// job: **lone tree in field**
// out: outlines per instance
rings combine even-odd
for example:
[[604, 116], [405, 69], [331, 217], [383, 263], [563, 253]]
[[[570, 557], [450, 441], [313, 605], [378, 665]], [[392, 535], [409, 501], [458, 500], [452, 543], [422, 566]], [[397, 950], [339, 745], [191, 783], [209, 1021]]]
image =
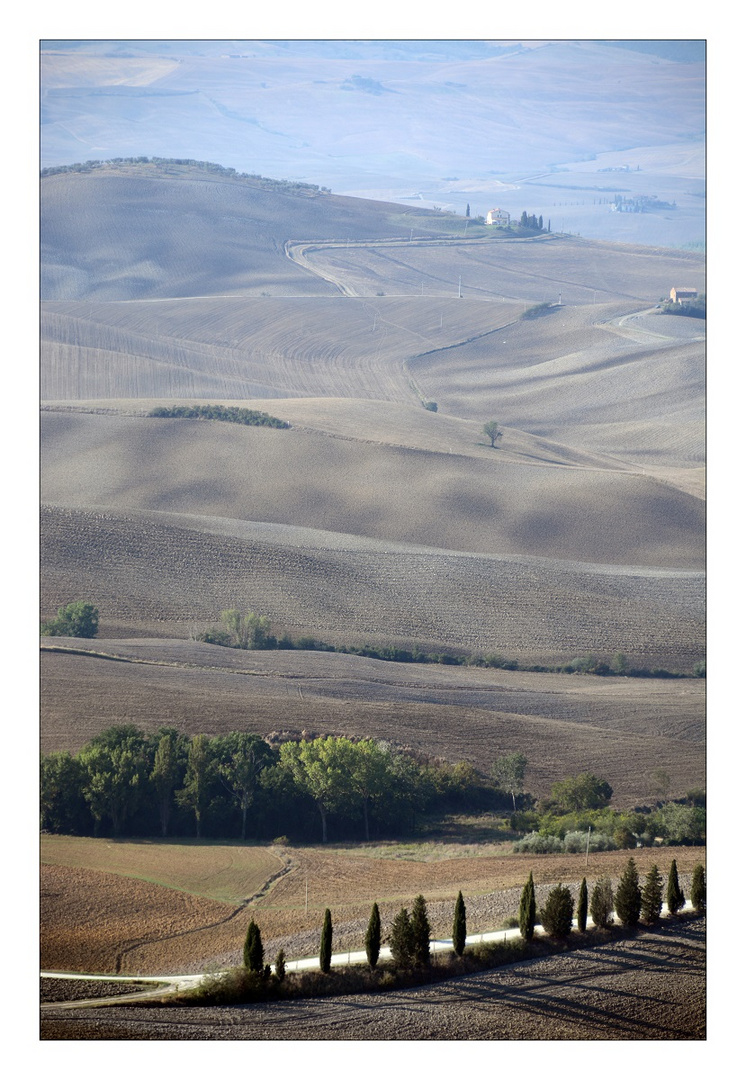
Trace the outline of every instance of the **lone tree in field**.
[[683, 907], [685, 903], [685, 897], [680, 887], [679, 882], [676, 860], [674, 859], [671, 864], [667, 884], [666, 901], [670, 915], [676, 915]]
[[462, 956], [465, 948], [466, 940], [466, 918], [465, 905], [461, 891], [459, 891], [455, 907], [452, 932], [453, 949], [457, 956]]
[[413, 960], [415, 965], [421, 967], [430, 966], [430, 934], [431, 928], [428, 917], [426, 903], [424, 897], [420, 894], [415, 898], [411, 918], [413, 945]]
[[519, 910], [519, 924], [521, 936], [527, 941], [531, 941], [534, 935], [534, 929], [536, 922], [536, 908], [535, 891], [532, 872], [530, 872], [529, 877], [521, 895]]
[[691, 901], [694, 908], [698, 913], [703, 913], [706, 909], [706, 885], [704, 868], [701, 863], [694, 867], [692, 878], [691, 897]]
[[615, 910], [622, 924], [626, 926], [635, 926], [639, 922], [641, 907], [641, 893], [637, 868], [634, 859], [630, 858], [620, 880], [615, 896]]
[[610, 878], [602, 877], [597, 881], [591, 894], [590, 905], [590, 913], [596, 928], [606, 928], [611, 924], [614, 907], [614, 896]]
[[551, 890], [544, 905], [541, 910], [540, 917], [541, 924], [544, 930], [553, 937], [568, 937], [572, 929], [574, 902], [569, 887], [560, 884]]
[[379, 909], [377, 903], [374, 903], [372, 909], [365, 937], [365, 945], [366, 955], [370, 969], [372, 970], [376, 967], [380, 953], [381, 937], [381, 925]]
[[663, 898], [663, 881], [656, 864], [653, 864], [646, 876], [641, 895], [641, 917], [646, 924], [653, 925], [658, 921], [661, 914]]
[[501, 438], [503, 434], [499, 429], [497, 421], [491, 420], [484, 424], [482, 431], [490, 440], [491, 447], [494, 448], [497, 440]]
[[412, 927], [410, 917], [406, 908], [402, 908], [394, 919], [391, 930], [390, 943], [391, 955], [396, 967], [410, 967], [413, 961], [414, 943]]
[[332, 950], [332, 921], [330, 909], [325, 910], [321, 936], [319, 960], [321, 971], [325, 974], [330, 973]]
[[581, 933], [585, 933], [587, 924], [588, 908], [588, 890], [585, 876], [580, 885], [577, 909], [577, 915], [578, 929]]
[[260, 930], [257, 924], [252, 919], [249, 925], [244, 945], [244, 966], [249, 970], [262, 973], [264, 969], [264, 951], [262, 943]]
[[59, 608], [57, 617], [41, 624], [41, 634], [47, 636], [62, 636], [88, 638], [94, 638], [98, 632], [99, 614], [98, 610], [92, 605], [83, 601], [75, 601]]

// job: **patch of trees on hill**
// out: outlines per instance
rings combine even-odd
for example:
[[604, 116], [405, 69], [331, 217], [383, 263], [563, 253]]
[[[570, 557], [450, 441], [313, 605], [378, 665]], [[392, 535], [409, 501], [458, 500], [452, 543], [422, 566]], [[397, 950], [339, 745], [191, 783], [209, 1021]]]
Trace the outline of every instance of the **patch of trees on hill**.
[[189, 406], [158, 406], [148, 412], [148, 417], [197, 419], [218, 420], [250, 426], [261, 426], [286, 429], [291, 428], [289, 423], [261, 411], [238, 407], [213, 404]]
[[686, 301], [679, 303], [669, 300], [664, 303], [661, 308], [661, 313], [666, 314], [704, 319], [706, 319], [706, 295], [698, 295], [692, 300]]
[[104, 160], [88, 160], [82, 163], [78, 162], [68, 165], [46, 167], [41, 170], [42, 177], [67, 173], [88, 173], [115, 165], [191, 166], [216, 175], [223, 179], [245, 182], [249, 181], [254, 185], [259, 185], [268, 189], [300, 194], [328, 194], [332, 192], [328, 188], [302, 182], [268, 178], [255, 174], [241, 172], [215, 163], [188, 158], [170, 158], [139, 156], [135, 157], [117, 157]]

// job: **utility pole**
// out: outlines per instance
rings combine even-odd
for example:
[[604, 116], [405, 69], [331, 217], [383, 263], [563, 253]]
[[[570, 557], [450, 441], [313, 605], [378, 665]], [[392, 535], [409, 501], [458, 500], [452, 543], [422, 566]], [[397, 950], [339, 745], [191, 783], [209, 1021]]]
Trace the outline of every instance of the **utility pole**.
[[586, 859], [585, 864], [587, 868], [588, 865], [589, 845], [590, 839], [591, 827], [589, 824], [588, 830], [586, 850]]
[[462, 279], [461, 275], [459, 275], [458, 296], [458, 298], [462, 298]]

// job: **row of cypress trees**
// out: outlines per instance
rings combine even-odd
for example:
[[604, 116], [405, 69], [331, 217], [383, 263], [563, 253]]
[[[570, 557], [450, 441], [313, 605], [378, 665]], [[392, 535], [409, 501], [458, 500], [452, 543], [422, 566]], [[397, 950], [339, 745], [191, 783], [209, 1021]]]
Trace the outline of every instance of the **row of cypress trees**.
[[[589, 911], [596, 928], [606, 928], [611, 924], [614, 911], [623, 926], [636, 926], [640, 921], [653, 926], [660, 918], [663, 905], [663, 879], [656, 864], [652, 865], [641, 887], [635, 860], [630, 857], [615, 892], [608, 877], [602, 877], [595, 884], [589, 900], [587, 881], [583, 877], [578, 894], [577, 915], [578, 930], [585, 933]], [[560, 884], [551, 890], [543, 907], [538, 914], [538, 920], [546, 931], [554, 936], [567, 936], [572, 929], [574, 902], [569, 887]], [[533, 937], [537, 918], [535, 891], [532, 872], [521, 894], [519, 910], [519, 925], [521, 936], [529, 942]], [[684, 906], [686, 899], [679, 883], [677, 864], [674, 858], [669, 871], [665, 896], [669, 914], [676, 915]], [[692, 877], [691, 902], [696, 912], [703, 913], [706, 907], [706, 888], [704, 867], [699, 863], [694, 869]]]
[[[635, 860], [630, 857], [615, 892], [608, 877], [599, 878], [589, 896], [586, 878], [582, 878], [577, 901], [577, 921], [579, 931], [585, 934], [589, 912], [597, 928], [609, 927], [614, 911], [624, 926], [635, 926], [641, 921], [653, 926], [660, 919], [663, 903], [663, 879], [656, 864], [652, 865], [641, 887]], [[561, 883], [551, 890], [542, 909], [537, 913], [534, 880], [532, 871], [522, 891], [519, 907], [519, 931], [524, 940], [532, 941], [538, 920], [546, 932], [556, 937], [567, 937], [572, 929], [575, 904], [570, 889]], [[390, 944], [392, 959], [398, 968], [427, 967], [430, 963], [430, 925], [424, 895], [415, 897], [411, 913], [403, 906], [391, 925]], [[252, 918], [248, 928], [244, 945], [244, 968], [268, 977], [271, 969], [265, 962], [260, 930]], [[371, 971], [377, 967], [381, 946], [381, 920], [378, 904], [374, 902], [365, 935], [366, 958]], [[452, 930], [453, 952], [460, 958], [464, 953], [467, 933], [465, 903], [460, 890], [454, 908]], [[320, 940], [319, 965], [322, 973], [328, 974], [331, 967], [333, 929], [331, 911], [327, 908], [324, 914]], [[674, 858], [669, 871], [666, 892], [666, 904], [671, 915], [677, 914], [685, 905], [685, 896], [679, 882], [677, 864]], [[692, 874], [691, 902], [696, 912], [703, 913], [706, 907], [706, 888], [704, 867], [698, 863]], [[275, 960], [275, 974], [281, 982], [285, 975], [285, 953], [281, 948]]]

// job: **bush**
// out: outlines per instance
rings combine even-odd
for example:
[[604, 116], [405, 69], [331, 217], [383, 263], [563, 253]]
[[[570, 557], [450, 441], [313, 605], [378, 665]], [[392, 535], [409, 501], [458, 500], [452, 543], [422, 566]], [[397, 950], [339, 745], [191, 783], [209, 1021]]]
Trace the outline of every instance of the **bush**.
[[276, 956], [275, 965], [275, 972], [277, 979], [281, 982], [285, 979], [286, 969], [285, 953], [283, 949], [280, 949]]
[[431, 928], [428, 917], [425, 899], [422, 895], [418, 895], [414, 901], [411, 920], [413, 947], [412, 958], [415, 965], [419, 967], [427, 967], [430, 963], [430, 934]]
[[540, 912], [540, 921], [543, 929], [553, 937], [566, 937], [570, 934], [572, 926], [574, 903], [570, 889], [563, 885], [559, 885], [551, 890], [543, 907]]
[[263, 973], [264, 967], [264, 952], [262, 943], [260, 929], [252, 918], [249, 925], [244, 945], [244, 967], [250, 971], [257, 973]]
[[606, 928], [613, 922], [612, 915], [614, 908], [614, 896], [610, 878], [602, 877], [596, 883], [592, 892], [590, 902], [590, 913], [596, 928]]
[[670, 915], [675, 915], [685, 905], [685, 897], [680, 887], [679, 882], [676, 860], [674, 859], [671, 864], [667, 885], [666, 901]]
[[615, 910], [622, 924], [626, 926], [635, 926], [639, 922], [641, 907], [641, 891], [639, 885], [639, 878], [634, 859], [630, 858], [621, 878], [615, 896]]
[[704, 868], [702, 864], [698, 864], [693, 871], [691, 893], [691, 901], [694, 908], [698, 913], [703, 913], [706, 909], [706, 885]]
[[47, 636], [62, 636], [86, 638], [94, 638], [98, 632], [99, 614], [98, 610], [92, 605], [83, 601], [75, 601], [59, 608], [57, 618], [43, 623], [41, 627], [41, 634]]
[[589, 838], [587, 832], [575, 831], [570, 831], [565, 834], [564, 841], [564, 850], [569, 853], [584, 853], [587, 849], [592, 852], [613, 850], [618, 846], [612, 838], [605, 833], [592, 831]]
[[414, 947], [413, 933], [410, 918], [406, 908], [401, 908], [399, 912], [394, 919], [392, 926], [390, 940], [390, 947], [392, 959], [397, 968], [410, 967], [412, 963]]
[[641, 895], [641, 917], [646, 924], [653, 925], [659, 920], [662, 908], [663, 882], [656, 864], [653, 864], [646, 876]]
[[550, 835], [543, 835], [537, 832], [532, 832], [522, 839], [514, 843], [513, 848], [513, 852], [539, 854], [564, 852], [564, 842], [557, 837]]

